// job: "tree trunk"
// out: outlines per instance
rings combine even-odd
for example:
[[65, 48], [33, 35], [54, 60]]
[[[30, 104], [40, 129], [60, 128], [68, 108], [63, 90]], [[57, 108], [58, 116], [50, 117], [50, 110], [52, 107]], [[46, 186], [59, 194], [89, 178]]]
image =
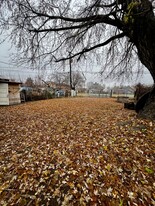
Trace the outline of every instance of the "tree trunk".
[[[154, 26], [146, 29], [146, 35], [142, 37], [141, 38], [137, 47], [138, 51], [139, 58], [141, 61], [147, 68], [152, 76], [154, 83], [152, 91], [148, 94], [150, 95], [146, 95], [147, 97], [146, 102], [142, 108], [139, 112], [139, 116], [142, 117], [151, 119], [155, 119], [155, 43], [154, 39], [155, 35], [155, 23]], [[139, 100], [141, 105], [143, 103], [143, 99]], [[149, 32], [150, 29], [150, 35], [148, 34]], [[149, 25], [149, 22], [148, 23]]]
[[[149, 10], [147, 7], [148, 11], [143, 13], [138, 17], [137, 17], [133, 20], [135, 21], [133, 25], [129, 28], [128, 28], [130, 40], [134, 43], [137, 48], [138, 54], [138, 56], [142, 64], [149, 70], [154, 82], [154, 85], [152, 91], [145, 97], [147, 98], [145, 104], [143, 103], [145, 102], [137, 102], [140, 104], [144, 104], [143, 108], [139, 111], [140, 116], [146, 117], [148, 118], [155, 119], [155, 20], [154, 15], [152, 9]], [[140, 101], [144, 101], [144, 99], [142, 100], [138, 100]]]
[[[136, 31], [138, 38], [136, 38], [136, 40], [135, 44], [137, 48], [138, 52], [138, 55], [140, 60], [146, 67], [150, 72], [155, 83], [155, 40], [155, 20], [151, 18], [149, 19], [146, 18], [146, 19], [140, 22], [139, 21], [139, 26], [136, 27], [142, 27]], [[144, 23], [141, 23], [142, 22]]]
[[152, 90], [148, 93], [145, 96], [148, 98], [144, 100], [144, 98], [140, 99], [137, 103], [137, 106], [139, 103], [140, 107], [144, 102], [145, 101], [144, 107], [140, 110], [138, 111], [138, 115], [139, 117], [148, 118], [152, 120], [155, 120], [155, 85]]

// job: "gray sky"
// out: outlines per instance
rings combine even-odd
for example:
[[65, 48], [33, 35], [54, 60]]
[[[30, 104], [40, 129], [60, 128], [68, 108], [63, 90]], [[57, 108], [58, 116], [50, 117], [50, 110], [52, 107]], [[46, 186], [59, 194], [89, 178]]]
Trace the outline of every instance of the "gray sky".
[[[8, 78], [13, 78], [18, 80], [21, 79], [22, 81], [28, 77], [30, 77], [34, 78], [42, 73], [42, 71], [38, 70], [33, 71], [35, 70], [26, 69], [24, 65], [19, 68], [17, 66], [10, 62], [10, 54], [15, 50], [13, 49], [10, 50], [11, 46], [9, 42], [4, 42], [6, 43], [0, 44], [0, 75], [5, 77]], [[107, 86], [116, 85], [114, 84], [118, 85], [122, 83], [122, 82], [121, 81], [103, 80], [102, 80], [96, 72], [100, 72], [100, 68], [95, 66], [94, 64], [90, 70], [89, 66], [87, 69], [87, 66], [84, 65], [78, 68], [77, 66], [77, 69], [80, 69], [81, 72], [82, 70], [84, 74], [88, 83], [88, 81], [105, 83]], [[127, 84], [134, 85], [140, 82], [148, 85], [153, 84], [153, 81], [151, 76], [147, 69], [144, 69], [143, 75], [141, 75], [137, 80], [136, 75], [136, 73], [133, 77], [132, 81], [128, 82], [127, 80], [124, 82], [123, 83], [125, 85], [129, 85]], [[49, 71], [43, 72], [43, 76], [44, 75], [47, 73], [49, 74]], [[3, 37], [1, 35], [0, 37], [0, 41], [1, 41]], [[69, 72], [69, 64], [67, 69], [66, 67], [66, 71], [68, 70]], [[79, 0], [77, 1], [75, 0], [76, 3], [79, 3]], [[155, 4], [155, 1], [153, 1], [153, 4]], [[82, 0], [81, 3], [83, 2]]]
[[[44, 77], [45, 80], [46, 78], [46, 74], [50, 73], [50, 69], [47, 70], [49, 71], [43, 72], [42, 71], [35, 69], [37, 70], [31, 70], [27, 69], [26, 70], [24, 65], [19, 68], [14, 64], [10, 62], [10, 58], [11, 54], [14, 50], [15, 49], [9, 49], [11, 48], [10, 43], [4, 42], [6, 43], [1, 44], [0, 47], [0, 76], [2, 76], [6, 78], [9, 78], [23, 81], [28, 77], [36, 78], [37, 76], [42, 74]], [[148, 85], [153, 84], [153, 82], [152, 78], [147, 69], [144, 68], [144, 70], [143, 75], [142, 75], [137, 79], [135, 74], [132, 80], [133, 81], [127, 82], [129, 81], [121, 82], [109, 80], [105, 80], [101, 78], [100, 77], [98, 73], [100, 70], [100, 68], [92, 65], [92, 67], [90, 68], [86, 67], [88, 66], [84, 64], [83, 66], [75, 66], [75, 68], [81, 70], [79, 71], [83, 71], [83, 73], [86, 78], [87, 82], [91, 81], [93, 82], [97, 82], [105, 84], [106, 86], [121, 85], [119, 84], [130, 85], [135, 85], [135, 84], [140, 82]], [[69, 65], [67, 65], [65, 69], [66, 71], [68, 70], [69, 72]]]

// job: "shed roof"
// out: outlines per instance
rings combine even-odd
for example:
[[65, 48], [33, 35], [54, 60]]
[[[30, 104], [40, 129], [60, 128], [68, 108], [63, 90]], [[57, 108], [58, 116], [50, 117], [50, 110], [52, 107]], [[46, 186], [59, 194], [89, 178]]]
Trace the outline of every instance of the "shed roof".
[[20, 82], [12, 81], [8, 79], [4, 79], [0, 78], [0, 83], [4, 83], [13, 84], [23, 84]]

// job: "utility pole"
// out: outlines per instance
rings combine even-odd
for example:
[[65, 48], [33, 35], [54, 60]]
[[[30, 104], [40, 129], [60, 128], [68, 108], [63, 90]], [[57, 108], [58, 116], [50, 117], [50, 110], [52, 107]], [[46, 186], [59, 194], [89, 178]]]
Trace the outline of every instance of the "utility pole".
[[69, 60], [70, 74], [70, 83], [71, 95], [72, 97], [76, 96], [75, 91], [75, 87], [73, 86], [72, 77], [72, 64], [71, 66], [72, 63], [71, 52], [69, 52], [69, 58], [70, 56]]
[[72, 64], [71, 53], [70, 51], [69, 55], [70, 59], [69, 60], [70, 74], [70, 88], [72, 91], [72, 69], [71, 62]]

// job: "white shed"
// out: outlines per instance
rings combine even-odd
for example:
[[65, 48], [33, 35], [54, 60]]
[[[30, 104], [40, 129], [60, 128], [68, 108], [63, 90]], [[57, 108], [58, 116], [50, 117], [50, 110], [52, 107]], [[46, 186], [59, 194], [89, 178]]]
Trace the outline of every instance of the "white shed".
[[7, 79], [0, 79], [0, 105], [10, 105], [17, 104], [21, 103], [20, 94], [20, 84], [22, 83], [18, 82], [10, 81]]

